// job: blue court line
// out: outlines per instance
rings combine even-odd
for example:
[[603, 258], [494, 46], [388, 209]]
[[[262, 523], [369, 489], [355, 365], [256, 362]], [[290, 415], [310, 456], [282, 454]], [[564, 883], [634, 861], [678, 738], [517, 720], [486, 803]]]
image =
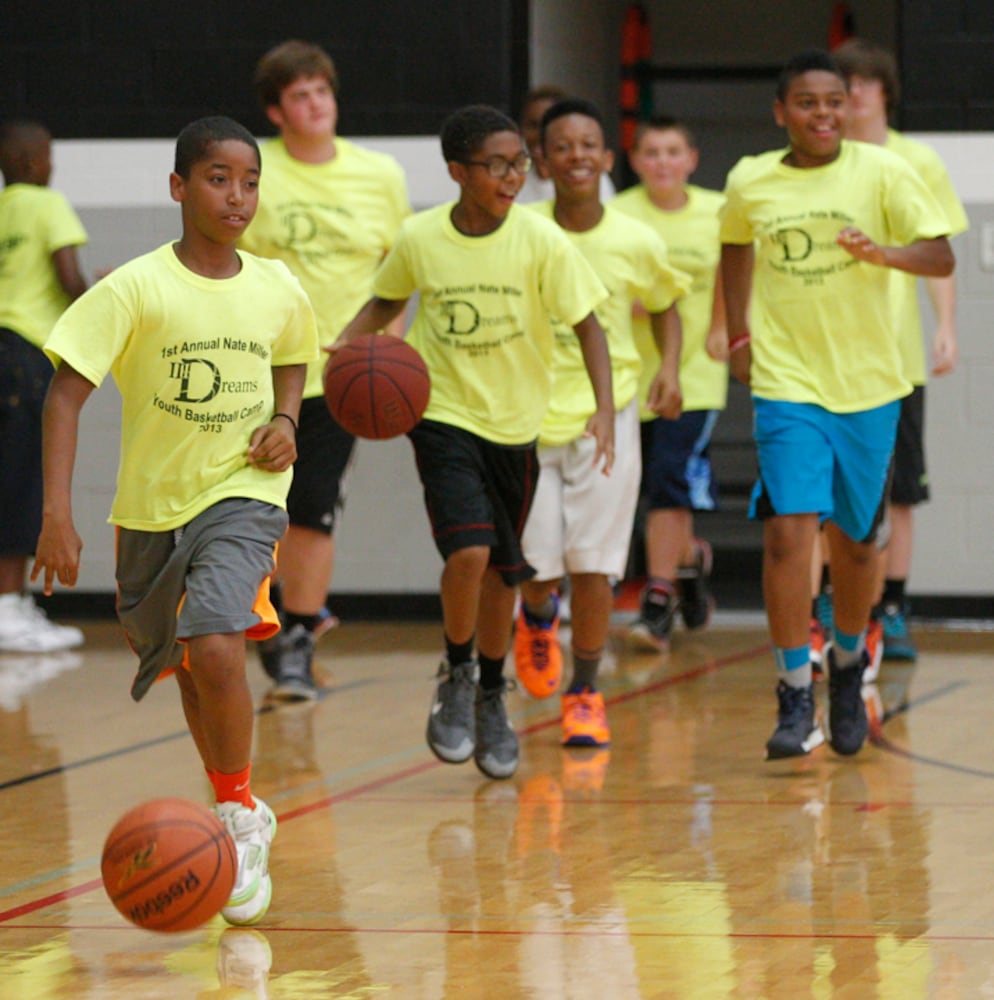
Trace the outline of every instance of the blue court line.
[[[0, 792], [46, 778], [76, 770], [119, 757], [142, 751], [159, 745], [190, 737], [189, 730], [184, 729], [179, 731], [109, 751], [66, 764], [20, 776], [0, 783]], [[376, 679], [361, 679], [319, 691], [319, 701], [331, 695], [376, 683]], [[260, 716], [276, 710], [281, 706], [271, 704], [265, 704], [255, 711], [255, 715]]]

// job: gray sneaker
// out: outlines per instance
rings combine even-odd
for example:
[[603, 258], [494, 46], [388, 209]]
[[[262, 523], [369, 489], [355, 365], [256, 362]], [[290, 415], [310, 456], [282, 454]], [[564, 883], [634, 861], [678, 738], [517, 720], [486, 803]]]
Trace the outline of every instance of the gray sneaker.
[[275, 684], [270, 693], [271, 697], [285, 701], [310, 701], [318, 699], [318, 690], [312, 674], [312, 662], [314, 647], [314, 637], [303, 624], [298, 623], [288, 630], [282, 631], [277, 637], [280, 643], [278, 661], [275, 666]]
[[474, 660], [451, 666], [446, 658], [442, 660], [436, 676], [438, 682], [431, 707], [426, 734], [429, 747], [438, 758], [448, 763], [463, 763], [472, 756], [476, 740], [474, 710], [474, 700], [478, 666]]
[[476, 746], [473, 758], [479, 770], [489, 778], [502, 779], [511, 777], [517, 771], [519, 754], [518, 739], [508, 719], [505, 703], [505, 695], [510, 685], [505, 681], [502, 686], [493, 690], [477, 688], [475, 704], [476, 730]]

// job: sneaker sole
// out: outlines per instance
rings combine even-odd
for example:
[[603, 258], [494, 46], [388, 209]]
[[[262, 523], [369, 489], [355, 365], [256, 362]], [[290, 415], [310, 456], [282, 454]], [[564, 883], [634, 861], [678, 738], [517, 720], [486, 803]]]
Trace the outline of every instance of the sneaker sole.
[[502, 764], [484, 756], [474, 756], [474, 761], [479, 771], [486, 776], [498, 780], [508, 779], [516, 773], [518, 766], [518, 760], [516, 759], [512, 762]]
[[230, 907], [226, 906], [222, 908], [221, 915], [228, 923], [234, 926], [250, 926], [259, 922], [267, 913], [271, 902], [272, 892], [272, 878], [267, 874], [260, 884], [258, 892], [248, 902]]
[[825, 743], [824, 733], [820, 725], [815, 728], [801, 744], [799, 750], [782, 750], [775, 748], [766, 747], [766, 760], [774, 760], [787, 759], [806, 755]]
[[635, 649], [654, 652], [668, 652], [670, 647], [670, 638], [660, 639], [653, 635], [645, 626], [635, 625], [628, 630], [626, 637], [628, 644]]
[[566, 738], [562, 741], [562, 746], [567, 747], [590, 748], [602, 748], [610, 746], [610, 740], [599, 741], [596, 737], [588, 735], [579, 735]]
[[319, 697], [316, 687], [312, 688], [300, 683], [292, 682], [283, 682], [276, 685], [269, 693], [269, 697], [276, 700], [290, 702], [317, 701]]
[[441, 761], [451, 764], [460, 764], [469, 760], [473, 755], [475, 748], [474, 740], [467, 738], [455, 748], [448, 748], [434, 742], [429, 728], [426, 734], [426, 741], [433, 754]]

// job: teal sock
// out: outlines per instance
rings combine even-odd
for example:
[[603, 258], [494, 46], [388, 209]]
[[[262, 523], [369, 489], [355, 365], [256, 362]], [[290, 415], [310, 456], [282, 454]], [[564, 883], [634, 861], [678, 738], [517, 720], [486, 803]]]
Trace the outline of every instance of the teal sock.
[[837, 667], [843, 669], [856, 665], [860, 660], [865, 644], [865, 630], [855, 634], [841, 632], [837, 626], [833, 629], [833, 647], [835, 651], [834, 662]]
[[806, 688], [812, 684], [812, 671], [810, 659], [810, 646], [806, 644], [802, 646], [789, 648], [774, 646], [774, 653], [778, 677], [788, 686], [794, 688]]

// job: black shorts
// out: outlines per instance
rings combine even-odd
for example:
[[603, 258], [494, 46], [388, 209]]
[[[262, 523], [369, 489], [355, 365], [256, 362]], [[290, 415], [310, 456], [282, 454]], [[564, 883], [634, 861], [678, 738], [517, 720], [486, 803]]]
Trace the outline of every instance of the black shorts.
[[928, 501], [930, 494], [925, 460], [924, 443], [925, 386], [915, 386], [913, 392], [902, 399], [895, 447], [894, 470], [889, 501], [902, 506], [914, 506]]
[[48, 386], [54, 372], [52, 365], [43, 352], [14, 331], [0, 327], [0, 481], [0, 556], [25, 557], [34, 554], [41, 527], [42, 501], [42, 410]]
[[410, 434], [435, 544], [443, 559], [464, 548], [481, 545], [491, 548], [490, 565], [497, 569], [508, 587], [534, 577], [535, 571], [526, 561], [521, 548], [520, 539], [534, 496], [539, 471], [536, 444], [510, 446], [493, 443], [460, 428], [424, 419]]
[[329, 535], [333, 532], [337, 516], [344, 502], [343, 480], [349, 467], [356, 439], [333, 419], [322, 396], [302, 400], [297, 437], [298, 457], [294, 466], [293, 480], [287, 499], [287, 511], [291, 525], [312, 529]]
[[643, 494], [647, 499], [649, 510], [682, 509], [694, 511], [715, 510], [717, 505], [717, 493], [710, 460], [710, 440], [719, 415], [717, 410], [684, 411], [675, 421], [660, 417], [643, 423]]

